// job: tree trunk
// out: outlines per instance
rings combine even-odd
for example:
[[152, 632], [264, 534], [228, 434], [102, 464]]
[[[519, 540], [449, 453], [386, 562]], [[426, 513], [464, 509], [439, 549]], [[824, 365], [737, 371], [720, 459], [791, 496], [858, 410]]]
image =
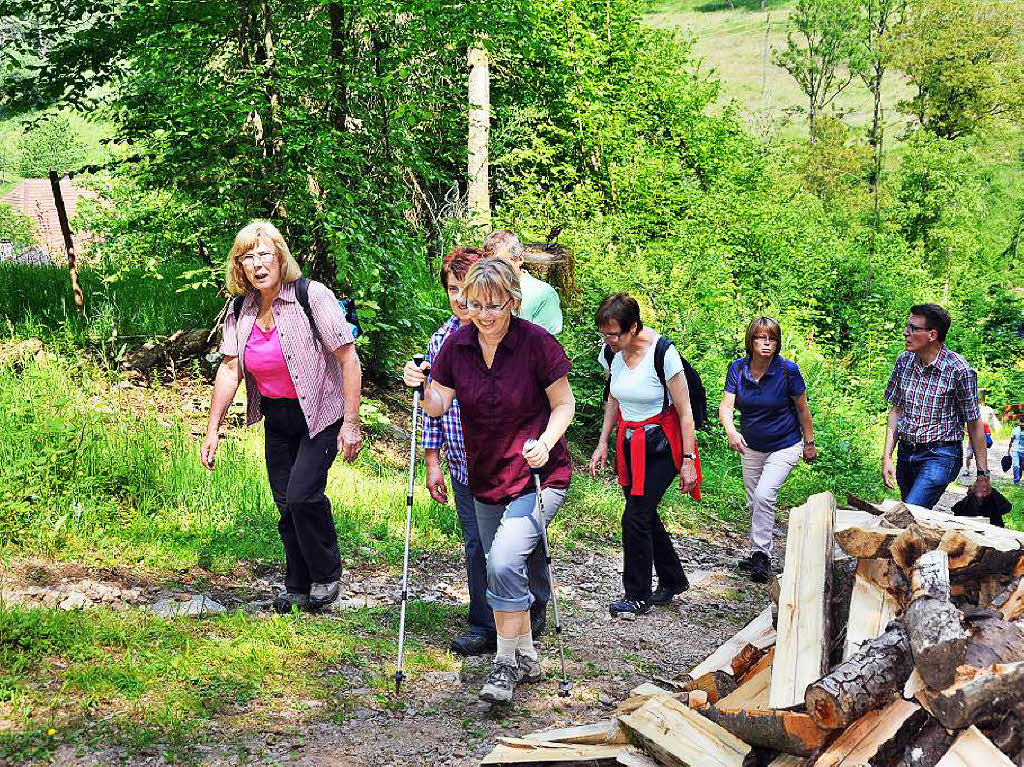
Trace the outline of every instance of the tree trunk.
[[74, 245], [68, 217], [60, 185], [60, 178], [56, 170], [49, 170], [49, 178], [55, 205], [58, 215], [58, 220], [65, 246], [75, 305], [84, 314], [84, 295], [79, 283], [78, 267]]
[[348, 45], [353, 24], [347, 15], [345, 2], [330, 2], [328, 6], [328, 12], [330, 33], [330, 56], [334, 69], [335, 77], [334, 92], [330, 109], [330, 121], [333, 128], [340, 132], [345, 132], [348, 113]]
[[489, 62], [486, 50], [481, 45], [474, 45], [468, 51], [468, 61], [470, 69], [468, 89], [469, 118], [468, 139], [468, 206], [471, 223], [483, 229], [490, 229], [489, 181], [488, 176], [488, 152], [490, 117], [489, 76]]
[[860, 650], [821, 679], [808, 687], [805, 696], [806, 709], [818, 725], [826, 729], [843, 729], [871, 709], [883, 704], [899, 693], [913, 669], [909, 637], [902, 623], [895, 620], [884, 634], [864, 644]]
[[914, 565], [911, 577], [912, 601], [905, 614], [904, 621], [908, 632], [915, 666], [925, 683], [934, 689], [943, 689], [954, 682], [956, 669], [965, 660], [967, 637], [961, 624], [959, 611], [949, 601], [950, 589], [948, 559], [945, 552], [936, 550], [922, 555]]

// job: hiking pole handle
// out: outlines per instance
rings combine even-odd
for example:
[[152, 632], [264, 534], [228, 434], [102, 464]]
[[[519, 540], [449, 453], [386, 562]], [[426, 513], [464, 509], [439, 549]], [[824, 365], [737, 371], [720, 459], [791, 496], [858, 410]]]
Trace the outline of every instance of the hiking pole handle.
[[[534, 479], [536, 480], [540, 478], [543, 467], [530, 467], [530, 472]], [[525, 441], [523, 447], [524, 452], [530, 449], [540, 441], [532, 438]]]
[[[417, 368], [421, 368], [425, 360], [425, 355], [418, 353], [413, 355], [412, 361]], [[415, 389], [421, 395], [425, 393], [424, 384], [420, 384], [420, 386]]]

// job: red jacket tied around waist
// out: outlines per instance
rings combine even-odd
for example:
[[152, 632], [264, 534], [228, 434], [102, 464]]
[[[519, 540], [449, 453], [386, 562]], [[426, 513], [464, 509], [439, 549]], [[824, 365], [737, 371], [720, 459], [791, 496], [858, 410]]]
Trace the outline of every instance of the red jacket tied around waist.
[[[643, 495], [645, 486], [646, 452], [646, 437], [632, 440], [629, 465], [625, 458], [624, 448], [627, 430], [640, 430], [643, 437], [644, 426], [657, 425], [662, 428], [669, 443], [674, 464], [677, 470], [681, 468], [683, 451], [682, 434], [678, 414], [672, 406], [661, 413], [643, 421], [624, 421], [620, 410], [616, 436], [616, 471], [619, 484], [624, 487], [631, 485], [630, 495]], [[696, 485], [688, 492], [697, 501], [701, 500], [700, 487], [702, 476], [698, 445], [695, 440], [695, 462], [697, 477]]]

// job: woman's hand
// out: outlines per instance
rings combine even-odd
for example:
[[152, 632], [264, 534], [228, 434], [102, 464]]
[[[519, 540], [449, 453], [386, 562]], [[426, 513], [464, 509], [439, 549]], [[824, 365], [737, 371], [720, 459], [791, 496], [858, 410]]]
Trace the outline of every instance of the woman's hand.
[[803, 460], [809, 464], [814, 462], [818, 455], [815, 444], [811, 443], [805, 442], [803, 446]]
[[219, 443], [219, 434], [215, 431], [207, 433], [202, 443], [200, 453], [201, 464], [209, 471], [213, 471], [215, 467], [215, 457]]
[[425, 383], [427, 377], [427, 373], [430, 369], [430, 364], [426, 362], [422, 363], [422, 367], [418, 367], [413, 361], [408, 361], [403, 369], [403, 381], [407, 387], [416, 389]]
[[528, 449], [524, 443], [523, 455], [531, 469], [539, 469], [543, 467], [548, 463], [549, 457], [549, 451], [543, 440], [537, 439]]
[[697, 476], [696, 465], [693, 459], [684, 458], [682, 464], [680, 474], [680, 481], [679, 485], [681, 492], [688, 493], [697, 485]]
[[727, 430], [727, 436], [730, 448], [744, 456], [747, 445], [742, 435], [737, 430], [733, 429], [731, 430]]
[[353, 421], [345, 420], [343, 423], [338, 435], [337, 444], [338, 453], [342, 455], [344, 461], [351, 462], [355, 460], [358, 456], [362, 446], [361, 428], [359, 421]]
[[598, 468], [602, 470], [606, 469], [608, 451], [607, 442], [603, 439], [595, 449], [589, 463], [590, 476], [595, 476]]

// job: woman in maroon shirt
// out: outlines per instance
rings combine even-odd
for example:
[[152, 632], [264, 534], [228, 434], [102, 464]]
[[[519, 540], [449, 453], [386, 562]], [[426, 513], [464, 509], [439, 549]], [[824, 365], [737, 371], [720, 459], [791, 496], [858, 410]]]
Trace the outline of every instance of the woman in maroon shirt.
[[[497, 635], [496, 663], [479, 697], [490, 702], [510, 703], [516, 682], [539, 682], [542, 675], [531, 632], [530, 605], [532, 601], [526, 567], [528, 557], [541, 540], [540, 522], [535, 512], [536, 496], [529, 469], [540, 469], [545, 520], [548, 525], [563, 502], [570, 482], [571, 465], [564, 434], [574, 415], [575, 401], [566, 376], [572, 366], [556, 338], [542, 328], [512, 315], [522, 302], [518, 277], [508, 262], [493, 257], [476, 262], [465, 276], [464, 291], [473, 324], [454, 331], [436, 357], [429, 378], [410, 361], [404, 369], [404, 382], [413, 388], [425, 383], [423, 410], [434, 418], [443, 415], [457, 396], [464, 426], [470, 489], [474, 497], [479, 530], [487, 556], [488, 602], [494, 613]], [[528, 439], [538, 440], [528, 451], [523, 446]]]
[[341, 564], [330, 502], [325, 494], [328, 470], [339, 451], [348, 462], [357, 457], [361, 446], [359, 414], [361, 367], [345, 315], [330, 289], [318, 282], [308, 282], [309, 313], [298, 302], [296, 282], [302, 275], [280, 232], [270, 222], [254, 221], [237, 233], [227, 264], [228, 292], [244, 296], [240, 306], [228, 308], [221, 349], [224, 358], [217, 372], [206, 437], [201, 446], [201, 463], [212, 472], [219, 443], [218, 428], [244, 376], [247, 395], [247, 426], [265, 416], [265, 456], [271, 489], [280, 513], [279, 530], [286, 556], [285, 590], [273, 602], [277, 612], [322, 608], [338, 597]]

